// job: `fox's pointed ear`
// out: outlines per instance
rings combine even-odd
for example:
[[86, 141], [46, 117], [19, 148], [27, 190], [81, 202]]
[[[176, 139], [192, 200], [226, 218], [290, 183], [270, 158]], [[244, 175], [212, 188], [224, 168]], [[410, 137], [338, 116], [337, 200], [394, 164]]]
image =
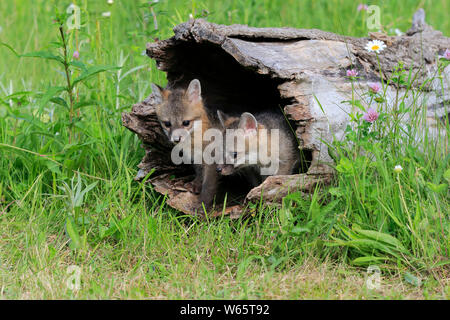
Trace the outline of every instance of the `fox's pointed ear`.
[[163, 89], [157, 85], [153, 83], [151, 83], [152, 92], [155, 98], [155, 103], [157, 104], [161, 104], [163, 101], [163, 95], [162, 91]]
[[217, 112], [218, 118], [221, 124], [224, 129], [226, 128], [226, 123], [229, 118], [229, 116], [222, 112], [223, 111], [217, 110]]
[[195, 79], [191, 81], [186, 92], [187, 97], [190, 102], [197, 102], [201, 101], [201, 85], [199, 80], [197, 79]]
[[250, 113], [246, 112], [241, 115], [241, 116], [239, 124], [239, 128], [244, 130], [245, 134], [248, 135], [256, 134], [257, 130], [257, 122], [256, 118]]

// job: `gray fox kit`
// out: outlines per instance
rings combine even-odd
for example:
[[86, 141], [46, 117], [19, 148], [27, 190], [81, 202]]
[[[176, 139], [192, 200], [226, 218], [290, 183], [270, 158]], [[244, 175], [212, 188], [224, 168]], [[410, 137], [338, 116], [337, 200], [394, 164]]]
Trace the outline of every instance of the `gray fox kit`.
[[[258, 186], [268, 175], [284, 175], [291, 174], [296, 166], [299, 162], [299, 152], [297, 143], [287, 124], [285, 119], [282, 115], [272, 112], [262, 112], [254, 115], [245, 111], [240, 117], [229, 116], [218, 110], [218, 117], [224, 131], [224, 164], [217, 165], [217, 171], [222, 175], [229, 175], [240, 171], [247, 176], [247, 178], [253, 186]], [[238, 138], [241, 137], [241, 143], [236, 143]]]
[[[169, 89], [164, 89], [154, 84], [151, 85], [156, 101], [156, 113], [162, 127], [169, 140], [175, 144], [182, 143], [189, 134], [192, 138], [194, 134], [199, 134], [202, 138], [204, 132], [208, 129], [212, 127], [212, 122], [203, 103], [201, 95], [201, 86], [199, 80], [193, 79], [186, 90], [181, 88]], [[195, 193], [200, 193], [200, 201], [204, 203], [206, 207], [210, 207], [217, 188], [217, 174], [215, 165], [199, 164], [194, 165], [196, 176], [192, 183], [192, 188]], [[194, 139], [190, 139], [191, 143], [190, 148], [194, 149]], [[199, 153], [203, 150], [193, 150], [193, 152]]]

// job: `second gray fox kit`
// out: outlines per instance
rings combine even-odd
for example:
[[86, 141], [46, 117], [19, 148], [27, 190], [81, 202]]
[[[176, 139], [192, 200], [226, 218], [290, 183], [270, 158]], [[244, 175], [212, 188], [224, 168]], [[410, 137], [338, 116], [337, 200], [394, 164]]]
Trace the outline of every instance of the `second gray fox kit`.
[[[252, 114], [247, 112], [243, 113], [240, 117], [229, 116], [218, 110], [218, 116], [224, 131], [224, 164], [217, 165], [217, 170], [222, 175], [231, 175], [238, 171], [246, 170], [244, 173], [253, 186], [258, 186], [268, 175], [286, 175], [291, 174], [296, 166], [299, 162], [299, 150], [295, 138], [291, 132], [284, 117], [278, 113], [272, 112], [264, 112]], [[239, 145], [238, 143], [226, 144], [227, 136], [236, 132], [231, 130], [241, 129], [239, 134], [243, 139], [243, 143]], [[268, 164], [263, 162], [264, 157], [268, 157], [278, 165], [269, 174], [262, 171]], [[272, 136], [275, 134], [272, 129], [279, 129], [276, 133], [278, 136]], [[258, 148], [251, 148], [252, 144]]]
[[[178, 88], [172, 89], [164, 89], [154, 84], [151, 85], [156, 99], [156, 113], [162, 127], [169, 140], [175, 144], [182, 143], [187, 135], [200, 134], [203, 138], [203, 133], [208, 129], [212, 127], [212, 122], [203, 103], [201, 95], [201, 85], [199, 80], [195, 79], [190, 82], [187, 89]], [[217, 174], [215, 165], [201, 164], [203, 165], [194, 165], [196, 176], [192, 184], [193, 193], [200, 193], [200, 201], [204, 203], [207, 208], [211, 205], [217, 188]], [[191, 139], [191, 147], [193, 148], [194, 139]], [[200, 152], [203, 150], [192, 150], [195, 152]]]

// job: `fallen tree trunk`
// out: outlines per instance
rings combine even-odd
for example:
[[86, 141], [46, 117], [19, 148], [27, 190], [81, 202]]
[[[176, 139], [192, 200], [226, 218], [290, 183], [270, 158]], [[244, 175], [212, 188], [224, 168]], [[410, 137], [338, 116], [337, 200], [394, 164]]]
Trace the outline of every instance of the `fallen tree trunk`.
[[[225, 113], [229, 107], [241, 112], [282, 107], [294, 125], [301, 149], [308, 165], [301, 175], [270, 177], [261, 186], [243, 194], [233, 188], [236, 204], [215, 214], [229, 213], [235, 216], [239, 215], [245, 203], [262, 198], [268, 202], [278, 202], [288, 191], [299, 190], [308, 192], [318, 183], [328, 183], [333, 172], [329, 164], [333, 162], [323, 141], [332, 141], [333, 137], [342, 137], [349, 120], [350, 106], [340, 102], [351, 99], [352, 83], [344, 76], [349, 68], [356, 69], [360, 75], [356, 86], [367, 87], [367, 83], [390, 77], [399, 60], [418, 77], [412, 90], [416, 90], [425, 84], [424, 100], [429, 114], [427, 126], [435, 127], [437, 121], [445, 116], [445, 102], [449, 101], [449, 66], [444, 70], [445, 88], [441, 88], [440, 81], [424, 82], [436, 73], [437, 57], [450, 47], [450, 39], [426, 24], [424, 18], [424, 13], [421, 8], [413, 17], [413, 25], [406, 35], [392, 37], [377, 33], [370, 34], [370, 38], [347, 37], [324, 31], [286, 28], [254, 28], [242, 25], [217, 25], [200, 19], [181, 24], [174, 28], [175, 35], [169, 39], [147, 44], [147, 55], [156, 61], [159, 69], [166, 72], [169, 87], [186, 86], [189, 81], [196, 78], [202, 82], [202, 93], [206, 104], [222, 106]], [[146, 154], [139, 166], [138, 181], [154, 170], [150, 180], [156, 191], [167, 195], [169, 205], [188, 214], [193, 214], [192, 205], [196, 197], [183, 186], [192, 178], [192, 167], [172, 165], [170, 158], [171, 146], [161, 129], [155, 113], [153, 94], [146, 99], [132, 107], [132, 112], [122, 114], [123, 125], [137, 134], [142, 141]], [[379, 56], [379, 64], [375, 55], [364, 48], [370, 39], [380, 39], [388, 46]], [[388, 99], [394, 99], [395, 89], [392, 85], [388, 90]]]

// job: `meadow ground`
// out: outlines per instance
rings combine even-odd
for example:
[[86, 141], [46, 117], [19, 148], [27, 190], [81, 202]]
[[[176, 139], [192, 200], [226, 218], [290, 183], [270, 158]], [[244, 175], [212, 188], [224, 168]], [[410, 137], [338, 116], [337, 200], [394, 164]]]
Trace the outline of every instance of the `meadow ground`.
[[[419, 105], [403, 106], [401, 110], [383, 114], [370, 129], [380, 135], [367, 135], [370, 125], [357, 118], [347, 140], [335, 146], [338, 157], [337, 176], [332, 186], [318, 188], [308, 199], [293, 193], [279, 209], [256, 204], [257, 211], [254, 216], [233, 221], [226, 217], [204, 221], [183, 215], [167, 207], [162, 196], [133, 180], [143, 151], [136, 136], [121, 126], [120, 114], [150, 94], [150, 82], [165, 85], [165, 76], [144, 53], [146, 42], [171, 36], [173, 26], [189, 19], [190, 14], [223, 24], [239, 23], [259, 27], [282, 27], [315, 28], [353, 36], [367, 36], [365, 11], [357, 11], [358, 2], [342, 0], [325, 1], [269, 0], [196, 1], [162, 0], [149, 6], [147, 1], [72, 1], [81, 8], [81, 29], [63, 33], [66, 38], [62, 41], [57, 20], [69, 18], [56, 15], [54, 7], [64, 13], [70, 1], [37, 1], [3, 0], [0, 4], [0, 42], [8, 45], [0, 45], [0, 299], [168, 298], [217, 299], [229, 298], [254, 299], [347, 299], [373, 298], [390, 299], [446, 299], [450, 297], [449, 184], [448, 122], [443, 124], [444, 139], [432, 142], [425, 134], [421, 140], [396, 137], [399, 116], [406, 113], [421, 115]], [[412, 14], [421, 6], [426, 10], [428, 23], [448, 36], [450, 32], [450, 3], [446, 0], [420, 1], [372, 1], [381, 7], [381, 22], [388, 33], [410, 28]], [[362, 148], [375, 156], [373, 163], [360, 155]], [[409, 134], [421, 133], [420, 128], [412, 123]], [[40, 51], [29, 57], [18, 57], [11, 48], [19, 54]], [[396, 165], [403, 166], [400, 172], [393, 171]]]

